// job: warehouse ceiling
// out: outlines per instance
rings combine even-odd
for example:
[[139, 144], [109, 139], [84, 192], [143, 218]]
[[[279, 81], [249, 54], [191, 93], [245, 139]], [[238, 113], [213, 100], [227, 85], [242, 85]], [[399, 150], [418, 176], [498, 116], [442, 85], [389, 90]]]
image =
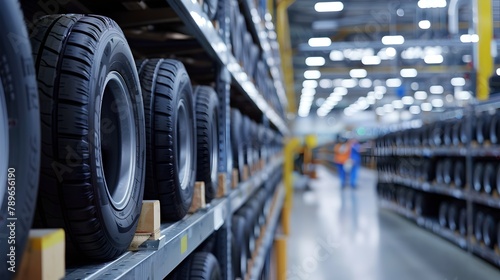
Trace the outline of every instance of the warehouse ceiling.
[[[296, 0], [288, 10], [293, 58], [295, 87], [299, 116], [315, 115], [324, 116], [334, 112], [343, 112], [347, 117], [361, 111], [377, 110], [379, 116], [399, 110], [404, 110], [409, 114], [417, 115], [424, 110], [441, 111], [445, 108], [463, 105], [473, 93], [474, 84], [473, 67], [473, 41], [477, 40], [477, 35], [473, 35], [472, 20], [472, 0], [401, 0], [397, 1], [377, 0], [349, 0], [317, 5], [318, 0]], [[500, 38], [500, 1], [493, 1], [495, 39]], [[314, 8], [321, 9], [321, 5], [337, 11], [319, 12]], [[315, 42], [310, 38], [322, 38]], [[500, 64], [497, 57], [495, 64]]]

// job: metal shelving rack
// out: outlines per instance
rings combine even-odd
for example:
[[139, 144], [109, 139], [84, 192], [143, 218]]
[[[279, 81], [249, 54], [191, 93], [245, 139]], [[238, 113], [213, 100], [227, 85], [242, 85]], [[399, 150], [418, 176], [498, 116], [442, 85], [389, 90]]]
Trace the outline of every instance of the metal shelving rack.
[[[236, 86], [246, 94], [266, 117], [284, 134], [288, 134], [289, 132], [286, 122], [272, 109], [264, 98], [259, 92], [249, 76], [242, 68], [233, 55], [221, 36], [217, 31], [212, 23], [197, 2], [186, 0], [166, 0], [189, 28], [193, 31], [201, 45], [205, 48], [209, 54], [228, 70]], [[275, 86], [281, 97], [284, 93], [283, 84], [275, 70], [273, 76]], [[261, 44], [264, 43], [261, 47], [267, 57], [270, 58], [270, 49], [268, 41], [262, 38], [264, 35], [259, 34]], [[278, 69], [273, 61], [272, 69]], [[280, 98], [284, 106], [283, 98]], [[259, 33], [265, 32], [261, 30]]]
[[[212, 200], [207, 207], [187, 216], [175, 223], [162, 223], [161, 228], [161, 239], [153, 241], [147, 241], [141, 245], [137, 251], [128, 251], [118, 258], [109, 262], [67, 268], [65, 279], [163, 279], [171, 272], [203, 242], [217, 230], [221, 233], [218, 242], [222, 240], [228, 243], [226, 254], [219, 259], [223, 279], [234, 279], [232, 275], [230, 246], [231, 242], [231, 215], [245, 204], [270, 177], [283, 167], [283, 155], [277, 155], [268, 160], [263, 170], [257, 172], [223, 197]], [[230, 90], [232, 86], [246, 96], [258, 111], [262, 113], [262, 124], [267, 127], [271, 124], [283, 135], [289, 135], [288, 122], [278, 114], [259, 91], [251, 76], [247, 74], [231, 52], [229, 41], [229, 2], [238, 0], [225, 0], [224, 19], [219, 18], [219, 25], [217, 29], [203, 10], [199, 0], [165, 0], [166, 7], [151, 11], [156, 21], [147, 21], [148, 10], [137, 11], [117, 12], [110, 16], [125, 27], [130, 27], [128, 16], [135, 12], [141, 13], [140, 19], [131, 19], [134, 27], [144, 24], [154, 24], [161, 15], [160, 12], [165, 12], [165, 19], [174, 16], [178, 17], [190, 35], [197, 40], [204, 52], [213, 60], [215, 68], [215, 85], [219, 98], [220, 109], [219, 114], [219, 161], [218, 172], [226, 174], [226, 185], [231, 186], [232, 157], [230, 146]], [[269, 73], [283, 108], [288, 107], [280, 67], [280, 57], [274, 57], [275, 42], [270, 41], [267, 30], [256, 9], [254, 2], [250, 0], [242, 0], [242, 13], [255, 24], [247, 25], [257, 39], [256, 43], [262, 51], [263, 57], [269, 69]], [[279, 223], [279, 219], [284, 202], [285, 192], [283, 184], [279, 184], [274, 194], [273, 206], [270, 212], [261, 245], [252, 261], [253, 265], [248, 275], [250, 279], [257, 279], [264, 265], [267, 250], [271, 248], [274, 235]], [[87, 9], [85, 1], [75, 1], [78, 12], [90, 13], [92, 9]], [[95, 7], [100, 7], [100, 3], [90, 3]]]
[[448, 185], [438, 184], [434, 182], [425, 182], [418, 180], [384, 172], [379, 172], [379, 182], [399, 184], [416, 190], [443, 195], [448, 197], [466, 201], [468, 230], [466, 238], [441, 227], [437, 222], [421, 217], [416, 217], [414, 213], [395, 204], [387, 201], [381, 201], [381, 207], [389, 209], [411, 220], [415, 221], [421, 226], [439, 235], [466, 250], [481, 257], [500, 267], [500, 251], [486, 246], [473, 238], [473, 215], [476, 207], [487, 207], [500, 210], [500, 197], [477, 192], [472, 189], [472, 172], [474, 159], [485, 158], [494, 159], [500, 157], [500, 146], [488, 144], [481, 145], [472, 140], [473, 125], [480, 114], [491, 110], [500, 111], [500, 97], [494, 97], [489, 101], [477, 104], [472, 104], [464, 109], [465, 124], [469, 142], [461, 146], [457, 147], [452, 146], [448, 147], [379, 147], [374, 150], [374, 156], [379, 157], [387, 156], [400, 157], [410, 156], [421, 157], [461, 157], [466, 159], [466, 185], [462, 190]]
[[[138, 251], [134, 252], [130, 251], [113, 261], [105, 263], [67, 269], [66, 279], [162, 279], [166, 276], [216, 230], [220, 229], [228, 217], [243, 205], [268, 178], [281, 167], [284, 158], [280, 157], [271, 162], [268, 167], [241, 184], [226, 197], [213, 200], [209, 206], [175, 223], [163, 223], [161, 229], [161, 239], [153, 241], [147, 241], [140, 246]], [[272, 209], [266, 234], [268, 239], [272, 239], [277, 224], [280, 211], [284, 201], [284, 188], [280, 185], [275, 193], [276, 197], [275, 207]], [[259, 267], [254, 267], [252, 272], [256, 273], [260, 272]], [[255, 263], [264, 261], [257, 258]], [[268, 249], [269, 243], [264, 243]]]

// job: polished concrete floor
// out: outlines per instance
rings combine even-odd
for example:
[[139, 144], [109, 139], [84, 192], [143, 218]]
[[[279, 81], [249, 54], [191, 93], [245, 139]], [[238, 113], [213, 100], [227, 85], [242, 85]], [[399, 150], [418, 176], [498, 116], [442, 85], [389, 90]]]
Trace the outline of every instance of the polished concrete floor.
[[309, 181], [311, 191], [295, 192], [292, 219], [292, 229], [288, 242], [288, 280], [335, 280], [487, 280], [500, 279], [500, 270], [437, 236], [417, 226], [394, 213], [378, 208], [375, 189], [376, 173], [368, 170], [362, 170], [359, 175], [358, 189], [354, 190], [349, 189], [341, 190], [339, 180], [333, 172], [321, 166], [318, 169], [318, 179]]

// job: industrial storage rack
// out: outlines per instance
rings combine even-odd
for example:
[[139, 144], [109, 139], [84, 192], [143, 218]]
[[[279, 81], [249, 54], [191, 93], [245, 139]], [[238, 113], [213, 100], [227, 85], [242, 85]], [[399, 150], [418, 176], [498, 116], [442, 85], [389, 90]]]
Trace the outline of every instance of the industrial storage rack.
[[465, 121], [467, 137], [468, 141], [461, 146], [431, 147], [412, 147], [398, 146], [375, 148], [373, 152], [375, 157], [404, 157], [409, 156], [430, 158], [435, 157], [460, 157], [465, 158], [465, 168], [466, 176], [465, 187], [461, 189], [434, 182], [428, 182], [411, 179], [393, 173], [379, 172], [377, 182], [398, 184], [419, 191], [437, 194], [447, 197], [460, 200], [465, 202], [467, 213], [467, 235], [463, 236], [447, 228], [443, 228], [437, 221], [417, 215], [416, 213], [385, 199], [379, 199], [381, 207], [395, 212], [415, 222], [420, 226], [438, 235], [463, 249], [480, 257], [500, 267], [500, 253], [494, 249], [488, 247], [474, 239], [473, 227], [474, 211], [477, 206], [493, 208], [495, 212], [500, 213], [500, 198], [477, 192], [472, 189], [473, 181], [473, 163], [475, 159], [480, 158], [494, 159], [500, 157], [500, 145], [480, 145], [475, 141], [471, 140], [477, 118], [482, 114], [489, 111], [500, 112], [500, 96], [495, 96], [488, 101], [469, 105], [460, 109], [455, 109], [450, 112], [443, 113], [439, 121], [444, 121], [453, 118], [460, 118]]
[[[215, 199], [205, 208], [194, 213], [175, 223], [162, 223], [161, 228], [161, 239], [153, 241], [147, 241], [140, 246], [138, 251], [129, 251], [111, 262], [70, 267], [66, 269], [65, 279], [163, 279], [171, 272], [204, 241], [217, 230], [228, 244], [225, 259], [219, 259], [223, 279], [235, 279], [232, 275], [230, 246], [231, 242], [231, 217], [262, 185], [273, 174], [283, 168], [283, 156], [279, 155], [270, 159], [263, 170], [251, 175], [249, 179], [241, 183], [224, 197]], [[229, 23], [230, 3], [238, 0], [219, 0], [219, 5], [224, 5], [224, 18], [216, 28], [203, 9], [200, 1], [184, 0], [166, 0], [166, 2], [216, 65], [216, 91], [219, 97], [219, 173], [225, 173], [226, 185], [231, 186], [232, 162], [230, 139], [230, 92], [232, 86], [247, 97], [255, 108], [262, 114], [262, 123], [266, 126], [273, 126], [283, 135], [289, 135], [288, 125], [285, 119], [277, 113], [259, 91], [251, 77], [245, 71], [231, 52], [229, 45], [230, 31]], [[242, 13], [252, 24], [248, 26], [253, 36], [258, 39], [258, 45], [266, 62], [281, 105], [286, 109], [287, 103], [281, 70], [280, 57], [276, 56], [278, 42], [270, 40], [268, 36], [270, 29], [264, 26], [265, 22], [260, 16], [253, 0], [241, 0]], [[271, 248], [285, 198], [285, 189], [283, 183], [279, 183], [274, 194], [272, 207], [261, 244], [257, 251], [256, 257], [252, 260], [253, 266], [248, 268], [250, 279], [257, 279], [262, 271], [267, 253]], [[121, 17], [117, 24], [127, 24], [127, 19]], [[147, 25], [148, 16], [143, 14], [141, 17]], [[78, 3], [79, 7], [86, 7]]]

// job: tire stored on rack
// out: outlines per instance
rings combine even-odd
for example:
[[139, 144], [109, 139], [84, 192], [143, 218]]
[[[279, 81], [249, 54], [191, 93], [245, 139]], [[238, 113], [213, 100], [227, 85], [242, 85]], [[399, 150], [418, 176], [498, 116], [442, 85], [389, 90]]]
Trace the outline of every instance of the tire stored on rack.
[[443, 183], [447, 185], [451, 184], [453, 178], [454, 172], [453, 167], [453, 163], [452, 159], [448, 158], [443, 161]]
[[245, 277], [247, 270], [247, 258], [248, 254], [247, 250], [247, 246], [245, 246], [245, 242], [247, 242], [247, 238], [246, 235], [249, 234], [245, 232], [245, 220], [242, 216], [234, 215], [232, 219], [231, 231], [233, 236], [232, 240], [236, 241], [235, 242], [235, 246], [232, 246], [231, 249], [233, 251], [232, 256], [236, 257], [232, 261], [233, 275], [235, 278], [239, 278], [243, 279]]
[[467, 235], [467, 210], [464, 206], [462, 209], [461, 207], [459, 214], [459, 218], [458, 229], [460, 234], [464, 237]]
[[233, 167], [237, 169], [239, 174], [239, 180], [242, 181], [244, 170], [245, 161], [243, 148], [242, 129], [242, 116], [240, 112], [236, 109], [231, 109], [231, 123], [230, 121], [231, 126], [230, 130], [231, 136], [231, 143], [233, 162]]
[[196, 252], [190, 256], [177, 267], [173, 273], [167, 277], [167, 279], [176, 280], [222, 280], [219, 264], [215, 256], [210, 253], [204, 252]]
[[474, 224], [473, 222], [474, 228], [474, 235], [477, 241], [478, 242], [480, 242], [482, 240], [483, 234], [482, 236], [483, 231], [484, 215], [481, 211], [478, 211], [474, 216]]
[[500, 113], [497, 112], [495, 115], [491, 116], [489, 131], [490, 134], [489, 135], [491, 144], [496, 145], [500, 143]]
[[[23, 19], [23, 15], [19, 8], [18, 0], [9, 0], [0, 2], [0, 26], [2, 26], [2, 33], [0, 43], [0, 199], [0, 250], [1, 256], [0, 279], [9, 279], [13, 277], [12, 268], [16, 263], [20, 264], [27, 237], [32, 224], [38, 186], [40, 162], [40, 127], [39, 104], [35, 72], [30, 43]], [[7, 218], [17, 218], [15, 225], [15, 230], [7, 227]], [[10, 263], [11, 259], [7, 254], [12, 254], [10, 240], [15, 240], [14, 261]], [[16, 208], [15, 215], [9, 215], [8, 206]], [[13, 233], [15, 233], [15, 239], [7, 239]]]
[[153, 59], [144, 63], [139, 74], [144, 102], [144, 108], [146, 120], [146, 138], [147, 142], [146, 157], [147, 161], [146, 170], [146, 183], [144, 195], [145, 199], [160, 199], [161, 217], [165, 220], [178, 220], [185, 216], [192, 202], [193, 192], [196, 175], [196, 139], [194, 106], [193, 95], [189, 77], [182, 63], [176, 60], [166, 59]]
[[211, 87], [205, 86], [196, 86], [194, 91], [196, 102], [195, 108], [196, 116], [197, 148], [197, 159], [196, 180], [205, 182], [205, 198], [208, 203], [216, 196], [218, 182], [219, 138], [218, 108], [219, 104], [217, 95]]
[[450, 203], [448, 209], [447, 218], [448, 224], [448, 228], [453, 231], [454, 231], [458, 228], [459, 218], [459, 208], [457, 204], [455, 203]]
[[448, 202], [442, 202], [440, 205], [438, 217], [439, 217], [439, 223], [441, 227], [446, 228], [448, 223], [447, 222], [448, 210], [449, 206]]
[[483, 223], [482, 232], [483, 241], [486, 246], [491, 248], [495, 245], [496, 241], [496, 226], [495, 219], [490, 215], [486, 215], [486, 216]]
[[51, 15], [41, 19], [37, 24], [32, 42], [40, 94], [42, 133], [42, 166], [35, 226], [47, 228], [65, 228], [68, 248], [75, 253], [70, 255], [103, 260], [111, 259], [119, 255], [127, 249], [134, 235], [142, 205], [145, 167], [145, 147], [144, 113], [139, 81], [132, 54], [123, 33], [115, 22], [106, 17], [91, 15]]
[[465, 184], [465, 165], [463, 161], [461, 160], [456, 160], [454, 166], [454, 183], [457, 188], [463, 188]]
[[493, 162], [489, 162], [485, 164], [485, 167], [483, 173], [483, 189], [485, 193], [490, 194], [493, 192], [493, 189], [496, 189], [496, 167], [494, 163]]
[[476, 122], [475, 137], [478, 144], [482, 145], [486, 140], [487, 142], [490, 138], [490, 121], [491, 117], [488, 113], [484, 112], [484, 113], [478, 116], [477, 115]]
[[479, 162], [476, 162], [474, 166], [473, 175], [473, 188], [476, 192], [480, 192], [482, 190], [482, 186], [483, 178], [482, 179], [483, 173], [483, 163]]

